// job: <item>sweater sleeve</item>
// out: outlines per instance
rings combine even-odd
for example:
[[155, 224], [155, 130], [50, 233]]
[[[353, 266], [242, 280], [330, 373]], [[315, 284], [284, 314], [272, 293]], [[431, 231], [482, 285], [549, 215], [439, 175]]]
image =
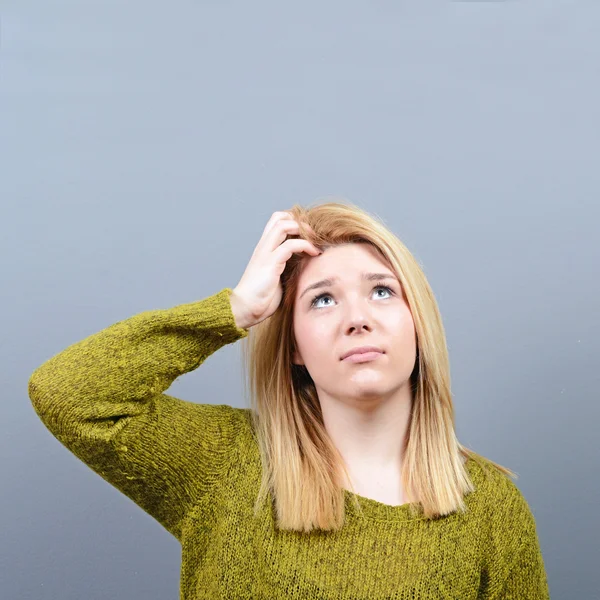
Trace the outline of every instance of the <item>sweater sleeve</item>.
[[526, 598], [530, 600], [550, 600], [549, 590], [546, 572], [537, 534], [533, 532], [528, 534], [523, 540], [510, 567], [508, 574], [501, 588], [501, 592], [493, 598], [504, 600], [518, 600]]
[[479, 596], [482, 600], [550, 600], [548, 581], [538, 536], [536, 523], [530, 507], [522, 493], [513, 482], [508, 482], [508, 493], [503, 499], [493, 519], [493, 553], [484, 577], [485, 587], [483, 595]]
[[68, 347], [39, 366], [31, 375], [28, 384], [29, 397], [38, 416], [55, 438], [95, 472], [131, 499], [180, 540], [180, 523], [188, 509], [200, 500], [227, 469], [236, 432], [235, 408], [227, 405], [191, 403], [163, 393], [178, 376], [196, 369], [209, 356], [223, 346], [248, 335], [248, 329], [237, 328], [230, 304], [231, 287], [201, 300], [165, 309], [146, 311], [116, 323]]

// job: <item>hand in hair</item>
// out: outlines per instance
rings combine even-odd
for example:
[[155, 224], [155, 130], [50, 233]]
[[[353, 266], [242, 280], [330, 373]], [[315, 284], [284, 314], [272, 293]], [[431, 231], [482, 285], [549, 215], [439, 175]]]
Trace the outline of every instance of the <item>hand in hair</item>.
[[[283, 293], [280, 277], [284, 270], [288, 259], [295, 253], [305, 252], [316, 257], [321, 251], [308, 241], [300, 239], [285, 239], [289, 235], [299, 235], [300, 225], [288, 212], [278, 211], [272, 214], [254, 251], [241, 279], [232, 292], [230, 297], [232, 309], [237, 325], [243, 328], [250, 328], [271, 316], [279, 306]], [[302, 223], [307, 229], [312, 230], [308, 224]]]

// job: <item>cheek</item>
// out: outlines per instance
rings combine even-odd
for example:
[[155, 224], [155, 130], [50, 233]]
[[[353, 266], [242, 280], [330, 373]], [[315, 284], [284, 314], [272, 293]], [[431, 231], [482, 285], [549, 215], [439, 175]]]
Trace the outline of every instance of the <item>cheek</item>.
[[331, 334], [327, 328], [320, 324], [303, 325], [299, 324], [295, 334], [298, 348], [302, 354], [304, 359], [308, 363], [315, 363], [315, 367], [326, 356], [331, 356], [334, 348], [331, 338]]
[[399, 312], [395, 318], [390, 324], [390, 331], [393, 337], [393, 343], [396, 347], [401, 346], [407, 350], [416, 347], [416, 334], [411, 312], [407, 308], [404, 310]]

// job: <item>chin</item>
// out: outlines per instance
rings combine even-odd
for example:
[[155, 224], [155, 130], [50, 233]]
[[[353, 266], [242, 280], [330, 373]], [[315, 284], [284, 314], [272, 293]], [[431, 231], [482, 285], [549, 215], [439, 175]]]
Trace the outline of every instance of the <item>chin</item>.
[[368, 385], [362, 386], [361, 387], [359, 383], [352, 391], [349, 395], [356, 398], [367, 399], [380, 399], [393, 393], [388, 387]]

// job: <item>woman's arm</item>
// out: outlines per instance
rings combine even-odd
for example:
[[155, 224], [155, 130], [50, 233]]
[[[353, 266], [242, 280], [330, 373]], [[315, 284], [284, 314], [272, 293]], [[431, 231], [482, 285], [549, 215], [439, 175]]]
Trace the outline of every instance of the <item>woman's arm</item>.
[[514, 558], [514, 562], [510, 566], [506, 579], [493, 590], [486, 598], [497, 600], [549, 600], [550, 598], [546, 571], [537, 535], [529, 533], [523, 540], [519, 549]]
[[239, 422], [231, 406], [208, 403], [198, 404], [178, 399], [163, 393], [177, 377], [195, 369], [209, 356], [223, 346], [248, 335], [248, 331], [237, 326], [230, 304], [230, 287], [199, 301], [164, 309], [143, 312], [114, 324], [70, 346], [38, 367], [29, 378], [28, 390], [34, 409], [46, 427], [62, 444], [103, 478], [129, 497], [178, 538], [181, 521], [186, 512], [216, 482], [227, 467]]
[[517, 486], [503, 474], [502, 483], [503, 493], [495, 502], [496, 506], [490, 506], [490, 542], [479, 596], [480, 600], [550, 600], [548, 581], [538, 536], [536, 523], [529, 504]]

